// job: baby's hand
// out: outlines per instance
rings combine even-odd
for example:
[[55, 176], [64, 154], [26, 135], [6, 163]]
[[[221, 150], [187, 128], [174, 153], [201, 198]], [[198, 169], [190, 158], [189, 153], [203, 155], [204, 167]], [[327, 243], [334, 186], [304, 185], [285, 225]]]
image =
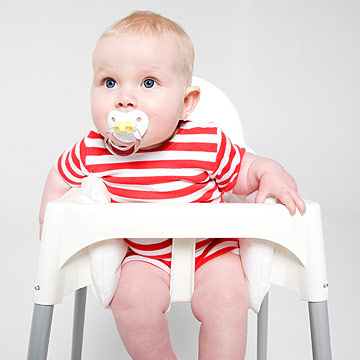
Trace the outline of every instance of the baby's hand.
[[258, 164], [255, 164], [256, 160], [253, 165], [259, 166], [257, 170], [259, 183], [258, 193], [255, 200], [256, 203], [263, 203], [269, 197], [274, 197], [287, 207], [292, 217], [296, 212], [297, 207], [303, 216], [306, 210], [306, 205], [300, 196], [297, 191], [297, 186], [293, 177], [285, 171], [283, 167], [278, 163], [272, 160], [264, 158], [258, 158]]

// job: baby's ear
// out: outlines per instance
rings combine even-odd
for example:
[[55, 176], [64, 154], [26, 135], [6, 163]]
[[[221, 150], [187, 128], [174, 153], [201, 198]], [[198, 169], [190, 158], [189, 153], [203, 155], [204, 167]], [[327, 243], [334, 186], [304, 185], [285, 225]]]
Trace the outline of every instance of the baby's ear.
[[185, 93], [183, 110], [181, 115], [181, 119], [183, 120], [189, 117], [189, 116], [195, 108], [200, 98], [200, 88], [196, 86], [190, 86], [186, 88]]

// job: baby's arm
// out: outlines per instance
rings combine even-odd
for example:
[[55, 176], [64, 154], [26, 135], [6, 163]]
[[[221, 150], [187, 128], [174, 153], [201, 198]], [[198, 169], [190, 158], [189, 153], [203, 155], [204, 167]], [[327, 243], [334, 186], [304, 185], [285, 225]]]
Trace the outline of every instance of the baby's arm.
[[42, 228], [44, 220], [45, 211], [47, 203], [53, 200], [55, 200], [63, 196], [70, 188], [70, 187], [59, 175], [54, 168], [52, 168], [47, 178], [43, 193], [42, 198], [39, 216], [40, 228], [40, 239], [42, 232]]
[[286, 172], [282, 166], [276, 161], [266, 158], [260, 157], [250, 153], [245, 153], [242, 162], [238, 179], [233, 191], [235, 194], [242, 195], [248, 195], [258, 189], [258, 193], [255, 200], [256, 203], [263, 203], [267, 197], [275, 197], [288, 208], [291, 215], [295, 215], [297, 207], [302, 215], [305, 213], [306, 207], [304, 202], [297, 191], [297, 186], [292, 176]]

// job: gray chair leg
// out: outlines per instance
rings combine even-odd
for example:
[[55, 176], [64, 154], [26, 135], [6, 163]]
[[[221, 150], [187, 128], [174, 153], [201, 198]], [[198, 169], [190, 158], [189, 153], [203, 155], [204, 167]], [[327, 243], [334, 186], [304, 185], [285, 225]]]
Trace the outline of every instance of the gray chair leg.
[[261, 306], [260, 310], [257, 316], [257, 360], [266, 360], [267, 358], [267, 341], [268, 319], [268, 298], [269, 294], [266, 294], [262, 303]]
[[30, 336], [27, 360], [46, 360], [47, 356], [49, 341], [53, 312], [54, 305], [44, 305], [34, 304], [33, 316], [32, 321]]
[[331, 353], [330, 334], [329, 327], [328, 312], [327, 301], [323, 301], [321, 302], [310, 302], [308, 303], [310, 323], [313, 357], [314, 360], [332, 360]]
[[86, 301], [86, 296], [87, 288], [85, 287], [80, 289], [76, 290], [75, 294], [74, 317], [73, 326], [72, 349], [71, 360], [81, 360], [82, 352], [83, 337], [84, 325], [85, 309]]

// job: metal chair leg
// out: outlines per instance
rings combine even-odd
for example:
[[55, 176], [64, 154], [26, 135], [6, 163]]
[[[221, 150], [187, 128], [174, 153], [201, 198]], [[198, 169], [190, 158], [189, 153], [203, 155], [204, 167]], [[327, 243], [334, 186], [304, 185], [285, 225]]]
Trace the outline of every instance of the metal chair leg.
[[73, 326], [72, 349], [71, 360], [81, 360], [83, 339], [84, 323], [85, 314], [86, 296], [87, 288], [85, 287], [80, 289], [76, 290], [75, 294], [74, 317]]
[[33, 316], [32, 321], [30, 336], [27, 359], [30, 360], [46, 360], [47, 356], [49, 341], [53, 312], [54, 305], [44, 305], [34, 304]]
[[267, 293], [261, 305], [260, 311], [259, 312], [257, 316], [257, 360], [266, 360], [267, 358], [267, 341], [268, 319], [268, 298], [269, 294]]
[[327, 301], [323, 301], [321, 302], [310, 302], [308, 303], [310, 323], [313, 357], [314, 360], [332, 360], [331, 352], [330, 333], [329, 327], [328, 312]]

